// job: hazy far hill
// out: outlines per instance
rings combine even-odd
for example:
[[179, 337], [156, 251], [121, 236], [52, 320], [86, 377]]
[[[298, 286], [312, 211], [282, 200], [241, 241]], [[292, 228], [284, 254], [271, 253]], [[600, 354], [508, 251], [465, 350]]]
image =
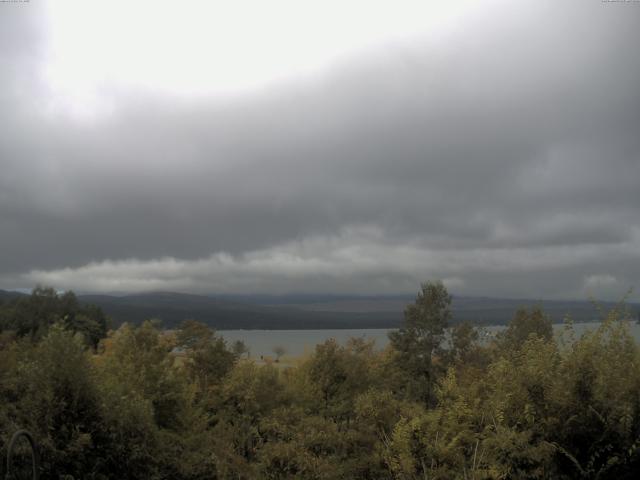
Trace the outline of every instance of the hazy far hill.
[[[94, 295], [79, 296], [82, 301], [99, 305], [118, 323], [126, 321], [136, 323], [148, 318], [159, 318], [167, 326], [174, 326], [186, 318], [200, 320], [218, 329], [308, 329], [331, 328], [394, 328], [401, 324], [404, 308], [416, 298], [412, 295], [378, 296], [318, 295], [216, 295], [207, 296], [166, 292], [157, 292], [122, 296]], [[540, 305], [554, 322], [561, 322], [568, 314], [575, 322], [590, 321], [598, 318], [599, 312], [590, 301], [560, 301], [521, 299], [503, 299], [479, 297], [454, 296], [452, 308], [455, 322], [468, 321], [480, 325], [495, 325], [508, 323], [518, 308]], [[616, 306], [610, 302], [601, 302], [600, 307], [605, 311]], [[637, 317], [640, 305], [630, 304], [633, 315]]]
[[[112, 318], [114, 327], [126, 322], [138, 323], [151, 318], [159, 319], [166, 328], [176, 327], [183, 319], [194, 319], [204, 322], [217, 329], [284, 329], [393, 328], [401, 325], [404, 307], [416, 298], [412, 295], [374, 296], [324, 295], [199, 295], [169, 292], [153, 292], [127, 295], [115, 295], [95, 294], [77, 296], [81, 302], [98, 305]], [[496, 325], [508, 323], [518, 308], [540, 305], [554, 322], [561, 322], [567, 314], [576, 322], [591, 321], [599, 318], [598, 311], [590, 301], [569, 301], [467, 297], [454, 295], [452, 305], [454, 322], [469, 321], [478, 325]], [[6, 301], [24, 295], [23, 293], [0, 290], [0, 301]], [[640, 304], [629, 304], [633, 317], [638, 318]], [[610, 302], [600, 302], [600, 308], [605, 311], [616, 305]]]
[[185, 319], [195, 319], [206, 323], [217, 329], [309, 329], [332, 328], [384, 328], [398, 326], [402, 318], [402, 310], [392, 313], [372, 310], [365, 312], [347, 312], [313, 311], [301, 308], [296, 305], [263, 303], [248, 298], [232, 297], [218, 297], [166, 292], [120, 296], [100, 295], [79, 295], [81, 301], [98, 305], [113, 319], [115, 324], [126, 322], [137, 323], [145, 319], [153, 318], [160, 319], [166, 327], [174, 327]]
[[26, 295], [26, 294], [14, 291], [0, 290], [0, 302], [10, 300]]

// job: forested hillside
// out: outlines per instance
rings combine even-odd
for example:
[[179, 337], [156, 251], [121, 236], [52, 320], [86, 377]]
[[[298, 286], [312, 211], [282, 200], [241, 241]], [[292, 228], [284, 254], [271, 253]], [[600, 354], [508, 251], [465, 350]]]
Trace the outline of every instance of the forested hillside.
[[[382, 296], [326, 295], [220, 295], [210, 296], [168, 292], [153, 292], [144, 294], [114, 295], [78, 295], [75, 300], [81, 305], [96, 305], [111, 319], [112, 326], [117, 327], [123, 323], [140, 324], [147, 319], [159, 319], [165, 328], [176, 328], [184, 319], [195, 319], [217, 330], [240, 329], [336, 329], [397, 328], [402, 324], [404, 307], [413, 301], [413, 296], [407, 295]], [[547, 316], [555, 323], [561, 323], [567, 315], [575, 322], [591, 322], [599, 316], [591, 301], [572, 301], [470, 297], [453, 295], [451, 305], [453, 323], [471, 322], [475, 325], [506, 325], [517, 309], [534, 305], [543, 308]], [[13, 300], [28, 297], [24, 294], [0, 290], [0, 299]], [[638, 317], [640, 306], [636, 304], [629, 304], [630, 317]], [[615, 303], [601, 302], [601, 309], [615, 308]]]
[[[111, 317], [116, 325], [126, 322], [139, 324], [146, 319], [155, 318], [160, 319], [165, 327], [173, 328], [186, 318], [198, 320], [216, 329], [311, 329], [360, 328], [397, 328], [402, 324], [404, 307], [414, 299], [409, 295], [384, 296], [290, 295], [277, 296], [259, 295], [225, 295], [213, 296], [191, 295], [167, 292], [121, 296], [99, 295], [79, 295], [80, 302], [98, 305]], [[516, 310], [524, 306], [541, 305], [553, 323], [560, 323], [568, 314], [576, 322], [592, 321], [598, 316], [591, 301], [571, 301], [491, 298], [452, 296], [452, 323], [471, 322], [477, 325], [507, 325]], [[630, 306], [632, 316], [640, 312], [640, 307], [636, 304]], [[601, 308], [612, 309], [616, 304], [604, 302]]]
[[488, 343], [480, 343], [475, 328], [466, 322], [453, 327], [449, 342], [443, 342], [445, 331], [452, 323], [451, 298], [441, 283], [427, 283], [405, 311], [402, 328], [390, 335], [390, 346], [381, 352], [359, 338], [342, 347], [331, 339], [288, 367], [276, 362], [257, 363], [245, 357], [241, 345], [229, 346], [205, 324], [187, 320], [173, 334], [166, 334], [153, 321], [134, 326], [126, 324], [107, 333], [101, 309], [79, 305], [72, 293], [61, 295], [43, 288], [19, 300], [5, 300], [0, 307], [0, 442], [2, 453], [11, 434], [22, 427], [32, 431], [40, 447], [42, 479], [384, 479], [635, 479], [640, 467], [640, 348], [630, 336], [623, 307], [610, 310], [597, 330], [575, 339], [570, 322], [561, 338], [553, 338], [551, 322], [540, 308], [516, 311], [506, 331]]

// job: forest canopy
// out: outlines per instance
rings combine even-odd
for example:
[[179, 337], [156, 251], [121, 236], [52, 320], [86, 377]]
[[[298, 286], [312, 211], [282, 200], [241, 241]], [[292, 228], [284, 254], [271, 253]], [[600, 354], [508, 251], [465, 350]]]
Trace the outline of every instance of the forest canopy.
[[425, 283], [413, 304], [407, 305], [403, 327], [390, 334], [390, 344], [382, 351], [363, 339], [351, 339], [345, 346], [331, 339], [317, 346], [311, 354], [287, 363], [252, 360], [242, 345], [227, 345], [222, 337], [202, 323], [187, 320], [175, 331], [165, 331], [153, 320], [108, 331], [108, 320], [99, 308], [79, 305], [75, 295], [38, 287], [30, 296], [5, 301], [0, 307], [0, 443], [4, 457], [9, 436], [22, 427], [33, 433], [41, 453], [41, 478], [90, 479], [125, 478], [148, 479], [516, 479], [631, 478], [640, 468], [640, 349], [630, 333], [624, 309], [616, 308], [606, 314], [597, 328], [577, 338], [569, 320], [560, 335], [554, 336], [549, 318], [537, 307], [516, 311], [509, 326], [496, 338], [484, 339], [473, 325], [464, 322], [451, 327], [450, 295], [440, 282]]

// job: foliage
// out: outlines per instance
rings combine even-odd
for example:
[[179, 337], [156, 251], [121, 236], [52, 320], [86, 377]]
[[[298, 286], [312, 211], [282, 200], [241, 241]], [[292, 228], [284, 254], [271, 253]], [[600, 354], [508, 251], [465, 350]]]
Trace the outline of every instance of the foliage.
[[60, 294], [51, 288], [36, 287], [29, 296], [22, 296], [13, 298], [0, 306], [0, 332], [9, 332], [18, 337], [28, 337], [34, 340], [44, 337], [51, 326], [56, 323], [64, 324], [68, 330], [82, 334], [84, 341], [93, 348], [97, 347], [99, 341], [107, 335], [108, 320], [101, 309], [92, 305], [80, 305], [74, 293], [70, 291]]
[[640, 468], [640, 348], [631, 336], [622, 309], [612, 311], [596, 330], [577, 337], [568, 322], [563, 340], [554, 338], [549, 321], [540, 308], [517, 311], [510, 326], [494, 340], [482, 340], [473, 325], [461, 324], [447, 331], [450, 298], [442, 284], [428, 282], [406, 312], [404, 328], [391, 336], [391, 346], [382, 352], [363, 339], [353, 339], [345, 345], [329, 339], [293, 366], [282, 363], [266, 365], [250, 360], [241, 345], [228, 347], [222, 338], [203, 324], [188, 320], [175, 332], [162, 331], [157, 322], [121, 326], [97, 342], [89, 341], [81, 315], [98, 315], [74, 303], [72, 294], [61, 295], [43, 288], [27, 299], [0, 306], [3, 331], [0, 337], [0, 447], [18, 427], [32, 431], [41, 449], [43, 464], [42, 478], [134, 478], [191, 480], [210, 479], [575, 479], [630, 479]]
[[402, 379], [400, 387], [409, 398], [421, 400], [429, 405], [434, 399], [433, 390], [440, 366], [434, 361], [434, 357], [440, 354], [445, 332], [451, 319], [451, 297], [441, 282], [428, 282], [424, 284], [414, 303], [407, 306], [404, 313], [405, 323], [399, 330], [388, 334], [395, 354], [393, 360], [396, 367], [396, 376]]
[[517, 310], [514, 317], [506, 329], [498, 335], [498, 341], [503, 349], [519, 349], [528, 339], [532, 334], [547, 341], [551, 340], [553, 336], [553, 332], [551, 320], [546, 316], [540, 307], [536, 306], [529, 310], [522, 308]]

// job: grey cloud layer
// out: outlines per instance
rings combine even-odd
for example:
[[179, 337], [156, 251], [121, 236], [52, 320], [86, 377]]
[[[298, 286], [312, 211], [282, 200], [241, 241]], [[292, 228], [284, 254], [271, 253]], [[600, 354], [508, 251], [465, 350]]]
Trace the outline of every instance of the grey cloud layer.
[[412, 290], [420, 280], [436, 276], [447, 279], [454, 290], [466, 293], [521, 296], [583, 296], [587, 291], [616, 296], [638, 281], [640, 266], [640, 62], [635, 46], [640, 38], [640, 6], [591, 2], [533, 2], [482, 15], [438, 44], [416, 41], [364, 53], [320, 76], [229, 101], [203, 98], [187, 100], [117, 89], [108, 92], [115, 110], [96, 119], [84, 120], [43, 113], [37, 100], [48, 97], [46, 86], [37, 81], [36, 63], [40, 34], [25, 21], [23, 31], [34, 35], [32, 48], [16, 53], [2, 46], [2, 67], [13, 66], [1, 82], [33, 90], [30, 99], [9, 86], [0, 95], [0, 169], [0, 287], [28, 287], [39, 281], [65, 288], [105, 290], [177, 289], [195, 291], [313, 291], [394, 292]]

